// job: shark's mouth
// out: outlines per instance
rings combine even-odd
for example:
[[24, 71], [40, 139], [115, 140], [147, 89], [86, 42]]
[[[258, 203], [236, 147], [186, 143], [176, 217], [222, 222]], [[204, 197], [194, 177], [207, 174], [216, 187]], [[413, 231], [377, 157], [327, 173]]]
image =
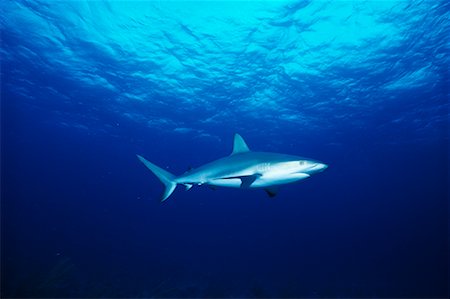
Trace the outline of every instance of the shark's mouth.
[[327, 167], [328, 169], [328, 165], [320, 163], [316, 163], [307, 169], [300, 172], [311, 174], [314, 173], [318, 173], [324, 171]]

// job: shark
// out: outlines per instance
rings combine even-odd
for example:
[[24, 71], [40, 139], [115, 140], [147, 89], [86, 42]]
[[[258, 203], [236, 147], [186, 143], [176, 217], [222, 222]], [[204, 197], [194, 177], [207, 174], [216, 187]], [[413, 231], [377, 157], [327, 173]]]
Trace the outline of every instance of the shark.
[[293, 155], [265, 152], [251, 151], [241, 135], [235, 133], [232, 153], [228, 156], [213, 161], [194, 169], [189, 170], [180, 176], [176, 176], [150, 162], [140, 155], [136, 155], [138, 159], [165, 185], [165, 189], [161, 197], [161, 202], [166, 201], [175, 189], [177, 185], [184, 185], [187, 191], [195, 185], [201, 186], [204, 185], [214, 187], [226, 187], [246, 189], [250, 189], [255, 188], [264, 189], [269, 196], [273, 197], [277, 194], [279, 186], [304, 180], [308, 178], [312, 175], [323, 171], [329, 166], [316, 160]]

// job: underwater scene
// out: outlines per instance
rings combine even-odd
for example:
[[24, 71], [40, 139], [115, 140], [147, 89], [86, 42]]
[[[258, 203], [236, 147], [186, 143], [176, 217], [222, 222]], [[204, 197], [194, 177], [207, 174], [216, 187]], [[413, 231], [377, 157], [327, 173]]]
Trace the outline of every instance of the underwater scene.
[[0, 5], [1, 109], [1, 274], [1, 298], [448, 298], [449, 286], [449, 94], [450, 2], [443, 0], [351, 0], [171, 1], [3, 0]]

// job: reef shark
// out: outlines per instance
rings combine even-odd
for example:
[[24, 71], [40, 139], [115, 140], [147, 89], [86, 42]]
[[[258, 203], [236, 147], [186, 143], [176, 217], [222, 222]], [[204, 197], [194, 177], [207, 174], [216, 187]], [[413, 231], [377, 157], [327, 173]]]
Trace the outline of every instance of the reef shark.
[[208, 163], [195, 169], [191, 169], [178, 177], [161, 168], [150, 162], [141, 156], [137, 154], [138, 159], [151, 171], [158, 177], [165, 186], [165, 190], [160, 201], [165, 201], [173, 192], [178, 184], [184, 185], [188, 191], [194, 185], [203, 185], [227, 187], [247, 189], [248, 188], [261, 188], [265, 190], [271, 198], [275, 196], [279, 185], [281, 185], [295, 182], [309, 178], [312, 175], [323, 171], [329, 166], [318, 161], [297, 156], [276, 153], [251, 151], [244, 140], [239, 134], [235, 134], [233, 150], [229, 156]]

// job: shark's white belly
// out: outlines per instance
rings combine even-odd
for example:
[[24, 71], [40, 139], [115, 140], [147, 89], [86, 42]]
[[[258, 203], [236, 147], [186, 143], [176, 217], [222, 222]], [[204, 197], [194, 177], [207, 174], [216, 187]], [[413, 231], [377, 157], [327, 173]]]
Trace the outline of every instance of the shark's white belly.
[[[249, 188], [263, 188], [277, 185], [281, 185], [296, 182], [310, 177], [310, 175], [305, 173], [292, 173], [294, 174], [272, 175], [263, 175], [259, 177], [251, 184]], [[216, 186], [237, 188], [241, 188], [242, 180], [238, 178], [227, 178], [225, 179], [214, 179], [207, 182], [207, 184]]]

